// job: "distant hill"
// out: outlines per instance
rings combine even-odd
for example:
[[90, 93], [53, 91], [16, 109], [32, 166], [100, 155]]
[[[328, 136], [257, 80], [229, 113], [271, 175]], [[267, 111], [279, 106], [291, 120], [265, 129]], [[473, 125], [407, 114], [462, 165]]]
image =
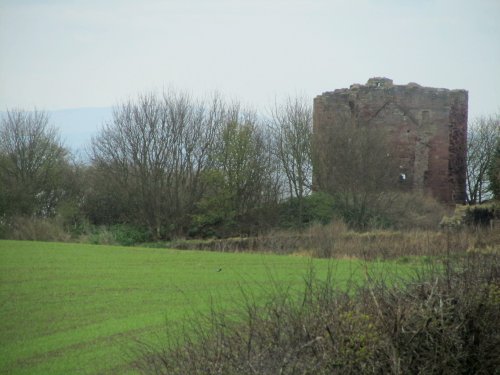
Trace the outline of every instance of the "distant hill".
[[[74, 152], [83, 156], [83, 150], [89, 143], [92, 136], [96, 135], [98, 131], [104, 123], [112, 118], [112, 107], [96, 107], [94, 108], [79, 108], [56, 110], [48, 111], [50, 124], [58, 128], [64, 145]], [[6, 111], [0, 111], [0, 118], [5, 115]]]
[[50, 118], [50, 123], [60, 129], [61, 137], [65, 145], [75, 152], [82, 152], [85, 147], [89, 144], [91, 137], [95, 135], [105, 122], [111, 120], [112, 116], [112, 107], [105, 107], [103, 108], [82, 108], [48, 111]]

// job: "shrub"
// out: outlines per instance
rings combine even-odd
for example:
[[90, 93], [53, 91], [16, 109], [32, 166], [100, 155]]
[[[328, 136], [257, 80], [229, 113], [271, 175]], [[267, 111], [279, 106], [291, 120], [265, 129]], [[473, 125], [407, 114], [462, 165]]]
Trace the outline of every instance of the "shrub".
[[283, 228], [291, 228], [302, 227], [308, 224], [320, 223], [325, 224], [329, 223], [335, 216], [335, 200], [331, 195], [321, 192], [317, 192], [303, 198], [301, 203], [298, 198], [292, 198], [281, 204], [280, 211], [280, 226]]
[[[367, 200], [364, 205], [345, 199], [340, 195], [334, 197], [328, 196], [330, 199], [327, 206], [329, 209], [328, 214], [330, 219], [334, 216], [341, 219], [348, 224], [350, 228], [357, 230], [384, 229], [390, 228], [397, 229], [437, 229], [441, 219], [446, 212], [446, 208], [434, 199], [432, 197], [413, 192], [385, 192], [378, 195], [376, 200]], [[319, 221], [325, 223], [329, 221]]]
[[65, 230], [62, 224], [54, 218], [45, 218], [47, 219], [18, 216], [10, 219], [3, 224], [4, 229], [3, 230], [5, 238], [17, 240], [51, 241], [68, 241], [72, 238]]
[[149, 241], [152, 237], [149, 230], [125, 224], [117, 224], [109, 227], [103, 226], [83, 225], [79, 230], [79, 234], [78, 238], [79, 242], [95, 244], [112, 245], [117, 245], [130, 246]]
[[128, 246], [140, 243], [144, 243], [152, 238], [151, 234], [148, 230], [133, 226], [125, 224], [118, 224], [110, 227], [110, 231], [116, 242], [121, 245]]
[[473, 226], [488, 226], [493, 219], [498, 218], [500, 219], [500, 208], [493, 204], [486, 204], [482, 205], [471, 206], [466, 209], [463, 221], [466, 225]]
[[85, 234], [79, 235], [79, 241], [83, 243], [88, 243], [98, 245], [116, 245], [117, 243], [111, 231], [105, 226], [93, 226], [89, 228], [89, 232]]
[[390, 203], [387, 208], [383, 213], [383, 215], [389, 223], [389, 226], [396, 229], [423, 229], [428, 230], [437, 229], [443, 216], [447, 213], [448, 209], [431, 196], [421, 194], [414, 192], [410, 193], [406, 192], [392, 193], [389, 199]]

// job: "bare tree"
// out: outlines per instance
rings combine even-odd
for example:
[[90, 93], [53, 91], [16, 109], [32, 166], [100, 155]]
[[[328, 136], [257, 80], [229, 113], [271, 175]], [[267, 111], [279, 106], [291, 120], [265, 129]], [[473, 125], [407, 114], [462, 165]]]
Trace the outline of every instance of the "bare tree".
[[196, 224], [200, 232], [216, 234], [220, 233], [227, 234], [239, 232], [250, 233], [264, 222], [264, 217], [258, 217], [264, 207], [268, 207], [276, 203], [281, 192], [278, 176], [276, 161], [271, 151], [271, 145], [270, 138], [265, 127], [261, 126], [256, 113], [242, 108], [239, 103], [233, 103], [227, 107], [226, 120], [218, 141], [214, 155], [214, 163], [212, 167], [205, 175], [206, 180], [209, 184], [209, 188], [198, 205], [199, 209], [195, 219]]
[[500, 201], [500, 136], [497, 140], [494, 152], [493, 153], [492, 160], [488, 172], [488, 176], [489, 178], [491, 191], [495, 199]]
[[312, 185], [312, 160], [311, 151], [312, 129], [312, 107], [309, 100], [304, 97], [288, 97], [281, 103], [275, 102], [274, 106], [271, 111], [271, 115], [270, 128], [273, 136], [274, 148], [288, 187], [288, 193], [290, 197], [296, 197], [299, 205], [299, 223], [302, 219], [303, 203], [303, 198], [310, 193]]
[[359, 125], [348, 115], [343, 116], [339, 113], [333, 126], [336, 131], [320, 138], [316, 133], [314, 137], [315, 150], [314, 154], [315, 170], [314, 181], [316, 189], [329, 193], [335, 197], [345, 219], [352, 225], [358, 227], [367, 226], [370, 215], [376, 212], [381, 213], [390, 203], [390, 197], [387, 193], [396, 189], [398, 185], [398, 172], [397, 159], [391, 156], [391, 149], [388, 142], [388, 137], [384, 130], [374, 127]]
[[0, 128], [0, 176], [5, 212], [10, 215], [26, 215], [49, 216], [53, 215], [59, 201], [64, 194], [63, 177], [67, 162], [68, 152], [62, 145], [58, 133], [55, 128], [49, 125], [49, 119], [47, 113], [41, 111], [9, 110], [1, 121]]
[[476, 118], [469, 126], [468, 131], [467, 164], [467, 200], [469, 204], [473, 204], [480, 203], [487, 199], [491, 198], [490, 181], [488, 175], [488, 171], [492, 163], [495, 147], [500, 137], [500, 114], [486, 117], [485, 116]]
[[98, 136], [93, 139], [90, 153], [92, 162], [97, 171], [108, 180], [108, 193], [102, 195], [106, 200], [119, 192], [121, 199], [115, 203], [127, 201], [129, 210], [119, 220], [146, 224], [158, 239], [163, 235], [162, 228], [167, 228], [171, 231], [182, 225], [188, 213], [202, 194], [201, 174], [212, 161], [211, 155], [223, 122], [225, 108], [219, 96], [215, 95], [208, 103], [192, 99], [189, 95], [165, 91], [161, 97], [156, 95], [142, 95], [135, 101], [130, 101], [116, 108], [111, 122], [106, 124]]
[[234, 197], [234, 206], [238, 215], [242, 215], [252, 208], [262, 204], [267, 193], [273, 190], [270, 185], [272, 179], [270, 147], [264, 130], [258, 123], [257, 116], [254, 112], [240, 110], [239, 105], [230, 107], [228, 119], [222, 134], [220, 151], [218, 155], [219, 167], [224, 173], [227, 182], [227, 186], [231, 191]]

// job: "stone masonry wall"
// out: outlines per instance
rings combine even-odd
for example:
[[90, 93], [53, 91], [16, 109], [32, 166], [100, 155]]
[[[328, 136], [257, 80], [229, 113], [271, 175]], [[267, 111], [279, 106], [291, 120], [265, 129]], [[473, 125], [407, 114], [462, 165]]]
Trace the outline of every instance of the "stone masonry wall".
[[[395, 184], [397, 184], [399, 175], [403, 174], [406, 178], [403, 184], [406, 188], [430, 194], [444, 203], [465, 203], [466, 144], [468, 101], [468, 91], [425, 87], [412, 83], [405, 85], [394, 85], [391, 79], [384, 78], [370, 78], [366, 85], [353, 84], [349, 89], [339, 89], [332, 92], [326, 92], [314, 99], [314, 131], [316, 140], [335, 135], [335, 124], [341, 121], [350, 121], [355, 126], [365, 126], [378, 127], [385, 130], [393, 148], [392, 153], [399, 162], [399, 171], [395, 171]], [[317, 177], [328, 173], [328, 161], [317, 166], [315, 172], [317, 182], [329, 180]], [[330, 186], [323, 186], [319, 183], [318, 190], [329, 191]]]

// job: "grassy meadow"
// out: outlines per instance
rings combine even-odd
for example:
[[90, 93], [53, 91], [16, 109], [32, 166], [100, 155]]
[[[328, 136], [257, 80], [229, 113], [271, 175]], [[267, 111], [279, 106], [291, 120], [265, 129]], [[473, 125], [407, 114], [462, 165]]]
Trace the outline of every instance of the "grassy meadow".
[[[336, 280], [363, 280], [366, 264], [357, 260], [311, 260], [307, 257], [140, 248], [96, 245], [17, 241], [0, 241], [0, 374], [76, 374], [133, 373], [130, 367], [138, 341], [153, 343], [164, 335], [166, 320], [177, 327], [197, 313], [209, 312], [214, 303], [227, 309], [242, 301], [242, 290], [256, 294], [263, 293], [273, 285], [303, 286], [303, 279], [312, 263], [319, 277], [326, 274], [328, 268], [333, 268]], [[410, 266], [392, 262], [386, 263], [379, 262], [368, 265], [372, 269], [389, 270], [407, 273]]]

